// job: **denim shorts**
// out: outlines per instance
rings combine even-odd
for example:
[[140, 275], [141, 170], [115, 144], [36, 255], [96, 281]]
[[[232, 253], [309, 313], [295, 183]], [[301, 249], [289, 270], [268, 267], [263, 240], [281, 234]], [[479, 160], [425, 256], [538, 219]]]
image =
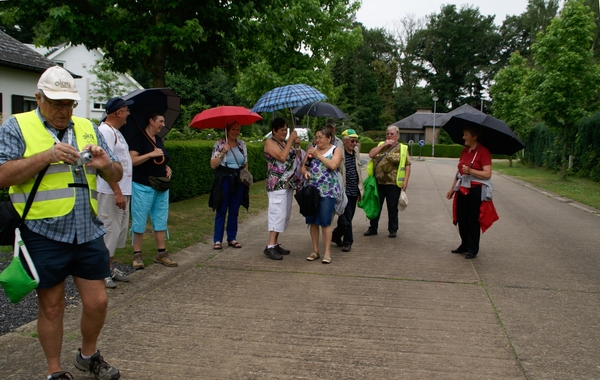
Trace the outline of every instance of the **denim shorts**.
[[326, 227], [331, 225], [335, 208], [336, 198], [327, 198], [321, 197], [318, 206], [317, 215], [313, 216], [305, 217], [306, 224], [315, 224], [322, 227]]
[[149, 214], [152, 222], [153, 231], [167, 231], [167, 224], [169, 208], [169, 190], [163, 192], [155, 190], [152, 187], [133, 182], [132, 187], [131, 207], [132, 223], [132, 231], [135, 233], [144, 233], [146, 229], [146, 223]]
[[110, 276], [109, 254], [102, 237], [96, 239], [89, 242], [80, 244], [59, 242], [33, 232], [25, 227], [21, 227], [22, 237], [38, 273], [40, 277], [38, 288], [43, 289], [51, 288], [61, 283], [70, 275], [88, 280], [100, 280]]

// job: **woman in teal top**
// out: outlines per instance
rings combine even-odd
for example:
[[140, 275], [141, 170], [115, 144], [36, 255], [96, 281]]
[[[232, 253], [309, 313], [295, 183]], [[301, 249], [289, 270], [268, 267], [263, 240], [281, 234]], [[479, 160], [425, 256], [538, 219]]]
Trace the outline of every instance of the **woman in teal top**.
[[308, 185], [317, 188], [320, 198], [318, 209], [316, 215], [306, 217], [306, 223], [310, 225], [310, 232], [313, 245], [313, 251], [307, 258], [308, 261], [313, 261], [320, 258], [318, 240], [319, 242], [319, 226], [322, 232], [325, 250], [322, 263], [327, 264], [331, 262], [330, 251], [330, 246], [332, 235], [331, 225], [333, 217], [336, 200], [343, 190], [341, 185], [338, 180], [337, 170], [342, 160], [342, 149], [337, 149], [332, 143], [334, 135], [332, 129], [328, 127], [320, 128], [316, 133], [316, 146], [309, 147], [301, 170], [304, 177], [309, 181]]

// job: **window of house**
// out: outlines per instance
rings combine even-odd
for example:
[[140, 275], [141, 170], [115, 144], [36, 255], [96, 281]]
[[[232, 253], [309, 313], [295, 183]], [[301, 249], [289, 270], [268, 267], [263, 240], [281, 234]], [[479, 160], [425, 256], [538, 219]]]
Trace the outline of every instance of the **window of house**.
[[30, 111], [37, 109], [37, 103], [34, 97], [16, 95], [12, 95], [11, 100], [11, 112], [12, 114]]
[[94, 102], [93, 105], [93, 109], [96, 110], [105, 110], [105, 107], [106, 103]]

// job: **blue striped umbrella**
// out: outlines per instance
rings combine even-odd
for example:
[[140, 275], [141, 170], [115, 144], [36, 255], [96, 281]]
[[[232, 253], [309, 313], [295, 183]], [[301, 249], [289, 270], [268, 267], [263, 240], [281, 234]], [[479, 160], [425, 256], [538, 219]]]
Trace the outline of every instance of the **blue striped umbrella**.
[[276, 88], [263, 95], [256, 103], [250, 112], [270, 112], [281, 109], [300, 106], [326, 99], [326, 96], [314, 88], [304, 84], [294, 84]]

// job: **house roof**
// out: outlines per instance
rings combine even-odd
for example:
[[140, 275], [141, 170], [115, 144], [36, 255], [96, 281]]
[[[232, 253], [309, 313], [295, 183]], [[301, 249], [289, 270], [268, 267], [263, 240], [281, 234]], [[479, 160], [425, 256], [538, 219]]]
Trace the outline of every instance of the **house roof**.
[[[452, 116], [463, 113], [478, 114], [484, 114], [484, 113], [471, 106], [467, 104], [465, 104], [447, 113], [439, 114], [441, 116], [436, 116], [435, 123], [436, 127], [440, 127], [446, 124], [446, 123]], [[432, 118], [426, 122], [423, 126], [426, 127], [433, 127], [433, 120]]]
[[[413, 114], [392, 124], [402, 130], [410, 129], [417, 130], [423, 130], [424, 126], [429, 122], [433, 123], [434, 114], [431, 112], [417, 112]], [[437, 113], [435, 117], [439, 117], [439, 115], [444, 115], [444, 113]]]
[[56, 65], [54, 62], [46, 58], [42, 55], [32, 50], [22, 43], [0, 30], [0, 66], [18, 69], [31, 72], [42, 73], [48, 68]]

